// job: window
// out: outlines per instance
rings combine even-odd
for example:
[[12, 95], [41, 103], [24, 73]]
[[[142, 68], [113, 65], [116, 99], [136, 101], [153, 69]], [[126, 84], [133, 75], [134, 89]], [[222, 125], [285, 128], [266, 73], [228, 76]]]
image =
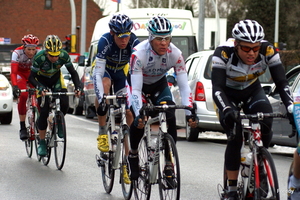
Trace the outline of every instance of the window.
[[45, 9], [52, 9], [52, 0], [45, 0]]

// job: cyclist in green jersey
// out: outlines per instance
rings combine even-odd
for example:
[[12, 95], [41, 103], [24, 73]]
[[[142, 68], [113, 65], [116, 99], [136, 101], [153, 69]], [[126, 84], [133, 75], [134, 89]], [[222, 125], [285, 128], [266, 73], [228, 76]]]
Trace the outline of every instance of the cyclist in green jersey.
[[[66, 88], [62, 74], [60, 69], [64, 64], [67, 69], [71, 75], [73, 83], [75, 84], [75, 93], [77, 97], [80, 96], [81, 86], [78, 74], [77, 73], [74, 68], [69, 55], [66, 51], [62, 49], [62, 43], [58, 36], [54, 35], [48, 35], [44, 42], [44, 46], [45, 50], [40, 51], [34, 58], [33, 64], [29, 78], [29, 82], [39, 90], [38, 101], [40, 105], [42, 98], [49, 89], [56, 92], [67, 92], [67, 88]], [[47, 156], [47, 150], [45, 140], [45, 136], [47, 125], [47, 120], [49, 112], [49, 99], [46, 96], [44, 106], [40, 108], [40, 117], [38, 120], [38, 128], [40, 139], [40, 143], [38, 149], [38, 155], [43, 156]], [[61, 111], [66, 114], [69, 104], [67, 96], [61, 96], [60, 99], [61, 107]], [[59, 132], [57, 136], [61, 137]]]

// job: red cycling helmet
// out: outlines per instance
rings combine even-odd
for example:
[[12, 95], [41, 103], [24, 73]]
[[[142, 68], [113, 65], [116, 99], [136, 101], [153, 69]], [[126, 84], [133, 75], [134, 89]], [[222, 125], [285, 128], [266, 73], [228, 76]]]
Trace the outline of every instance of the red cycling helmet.
[[28, 46], [37, 46], [39, 43], [39, 39], [35, 36], [31, 34], [27, 34], [29, 35], [25, 35], [22, 39], [22, 42], [25, 47]]

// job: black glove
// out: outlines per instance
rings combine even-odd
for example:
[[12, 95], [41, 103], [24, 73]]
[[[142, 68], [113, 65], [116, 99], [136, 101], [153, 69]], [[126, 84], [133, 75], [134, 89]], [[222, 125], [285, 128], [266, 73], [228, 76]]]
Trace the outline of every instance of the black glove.
[[234, 125], [234, 123], [238, 123], [237, 116], [236, 117], [236, 112], [231, 108], [227, 108], [224, 112], [224, 117], [223, 121], [228, 128], [233, 129]]
[[103, 116], [106, 115], [108, 109], [108, 105], [104, 102], [102, 101], [99, 105], [97, 109], [97, 113], [99, 116]]
[[46, 87], [42, 86], [38, 86], [37, 88], [39, 96], [40, 95], [41, 95], [43, 91], [46, 91], [47, 90]]
[[16, 85], [14, 86], [13, 87], [13, 94], [14, 98], [18, 98], [20, 95], [20, 90], [18, 86]]

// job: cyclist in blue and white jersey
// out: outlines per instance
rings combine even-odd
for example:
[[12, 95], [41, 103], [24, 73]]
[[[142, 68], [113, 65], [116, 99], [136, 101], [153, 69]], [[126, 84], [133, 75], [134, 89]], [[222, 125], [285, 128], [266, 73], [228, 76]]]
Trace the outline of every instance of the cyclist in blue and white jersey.
[[[272, 113], [272, 107], [262, 88], [258, 77], [264, 73], [268, 66], [273, 80], [277, 87], [284, 105], [288, 108], [293, 102], [283, 66], [281, 62], [279, 54], [272, 44], [267, 41], [263, 40], [265, 35], [263, 28], [259, 23], [253, 20], [242, 20], [233, 27], [232, 34], [235, 40], [220, 46], [216, 48], [212, 60], [212, 74], [213, 98], [217, 106], [221, 123], [228, 137], [236, 121], [235, 111], [240, 103], [243, 103], [243, 112], [247, 114], [251, 114], [259, 112], [268, 113]], [[240, 151], [242, 143], [242, 134], [236, 134], [234, 140], [228, 140], [225, 155], [225, 165], [227, 170], [228, 182], [227, 194], [225, 199], [234, 200], [238, 200], [237, 189], [237, 180], [240, 163]], [[261, 121], [262, 142], [267, 149], [272, 139], [272, 119], [265, 119]], [[294, 124], [292, 114], [288, 112], [290, 123]]]
[[[129, 61], [133, 47], [137, 45], [139, 41], [134, 33], [131, 32], [133, 27], [133, 23], [131, 19], [127, 16], [123, 14], [117, 14], [112, 17], [109, 23], [110, 32], [108, 32], [102, 35], [98, 43], [98, 49], [95, 62], [95, 67], [93, 71], [93, 80], [95, 92], [96, 93], [95, 106], [97, 110], [99, 127], [99, 131], [97, 139], [98, 141], [98, 149], [103, 152], [107, 152], [109, 150], [107, 133], [105, 132], [106, 122], [106, 115], [107, 107], [103, 99], [103, 95], [109, 93], [113, 81], [114, 88], [114, 92], [115, 92], [125, 87], [125, 83], [127, 74], [129, 69]], [[126, 112], [126, 118], [129, 126], [133, 121], [132, 114], [128, 108]]]
[[[129, 96], [131, 105], [135, 118], [130, 128], [130, 138], [131, 150], [128, 158], [130, 165], [131, 174], [130, 176], [132, 180], [138, 179], [139, 173], [138, 145], [143, 135], [143, 130], [144, 126], [142, 118], [139, 115], [139, 111], [142, 106], [142, 92], [150, 95], [151, 100], [154, 105], [159, 105], [159, 102], [166, 101], [168, 105], [175, 105], [167, 82], [166, 73], [169, 69], [173, 68], [177, 76], [177, 80], [183, 104], [192, 107], [192, 94], [188, 84], [187, 75], [184, 59], [181, 52], [171, 41], [172, 37], [171, 34], [173, 28], [169, 20], [163, 17], [158, 16], [151, 19], [148, 24], [149, 37], [134, 48], [130, 61], [130, 75], [128, 75], [128, 82], [131, 87]], [[170, 133], [176, 143], [177, 137], [176, 123], [175, 114], [175, 110], [167, 112], [168, 133]], [[170, 162], [170, 166], [166, 167], [165, 174], [169, 173], [172, 174], [173, 167]], [[190, 111], [187, 110], [185, 114], [190, 115]], [[197, 124], [195, 122], [193, 126], [194, 128]]]

